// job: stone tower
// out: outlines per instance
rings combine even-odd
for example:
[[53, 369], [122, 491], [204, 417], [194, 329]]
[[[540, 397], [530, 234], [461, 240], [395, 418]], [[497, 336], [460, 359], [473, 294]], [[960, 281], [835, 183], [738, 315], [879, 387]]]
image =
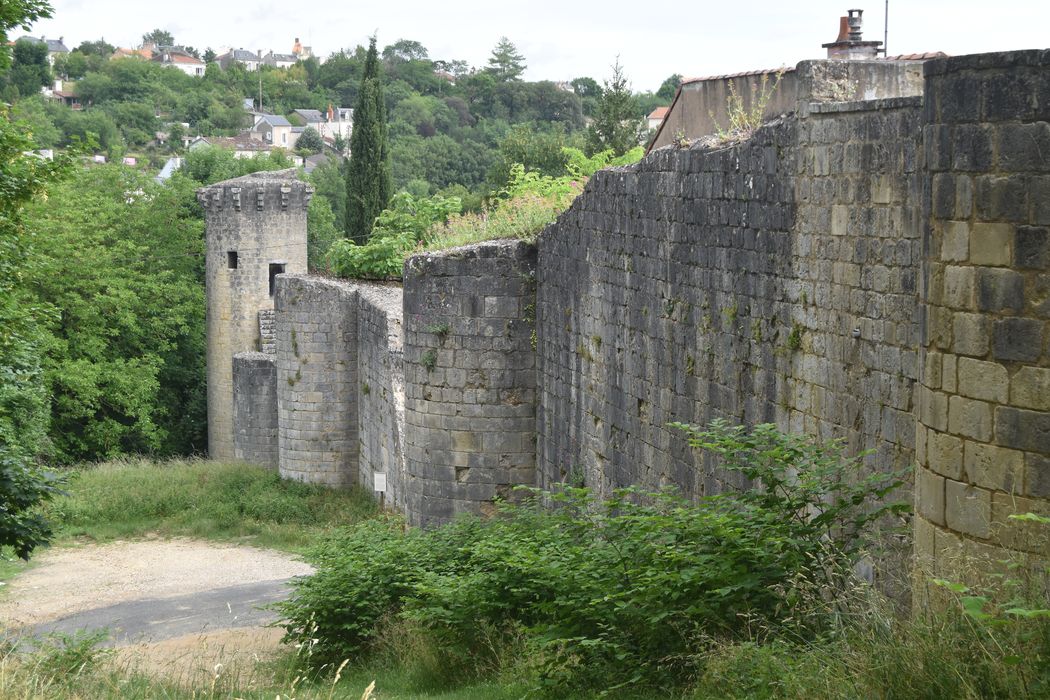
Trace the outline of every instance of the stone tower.
[[263, 349], [271, 340], [273, 308], [275, 276], [284, 273], [305, 273], [307, 269], [307, 207], [313, 189], [297, 180], [294, 169], [277, 172], [260, 172], [201, 188], [197, 193], [206, 215], [207, 365], [208, 395], [209, 453], [213, 459], [234, 459], [233, 406], [233, 357], [236, 353]]

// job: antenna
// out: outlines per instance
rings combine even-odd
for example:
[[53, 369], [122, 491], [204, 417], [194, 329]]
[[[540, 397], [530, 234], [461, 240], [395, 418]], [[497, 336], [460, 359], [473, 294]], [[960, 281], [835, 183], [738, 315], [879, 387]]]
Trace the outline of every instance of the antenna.
[[885, 0], [884, 28], [884, 40], [882, 49], [884, 56], [888, 56], [888, 6], [889, 0]]

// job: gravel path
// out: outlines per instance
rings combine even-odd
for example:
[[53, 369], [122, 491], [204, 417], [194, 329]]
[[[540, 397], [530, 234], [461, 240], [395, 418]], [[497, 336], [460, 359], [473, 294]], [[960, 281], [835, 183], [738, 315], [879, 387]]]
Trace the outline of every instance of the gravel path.
[[[278, 589], [282, 581], [312, 572], [310, 565], [288, 554], [251, 547], [207, 543], [186, 539], [123, 542], [48, 550], [37, 556], [35, 567], [17, 576], [7, 587], [0, 605], [0, 626], [5, 628], [32, 627], [63, 620], [63, 627], [75, 626], [79, 615], [94, 628], [105, 621], [104, 616], [85, 614], [107, 608], [118, 610], [142, 610], [152, 625], [162, 624], [166, 609], [176, 616], [184, 606], [149, 602], [170, 599], [193, 605], [198, 593], [202, 604], [223, 590], [231, 605], [249, 605], [258, 596], [261, 583], [272, 582], [264, 588]], [[230, 615], [209, 620], [205, 628], [254, 626], [263, 621], [260, 617]], [[119, 605], [133, 602], [143, 603], [139, 605]]]

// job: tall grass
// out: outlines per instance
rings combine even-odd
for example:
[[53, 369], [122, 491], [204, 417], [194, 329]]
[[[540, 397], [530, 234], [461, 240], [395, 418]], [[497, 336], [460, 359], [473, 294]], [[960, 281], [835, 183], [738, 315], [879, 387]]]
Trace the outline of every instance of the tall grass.
[[257, 545], [299, 552], [336, 527], [353, 524], [373, 516], [378, 511], [370, 495], [360, 490], [337, 490], [280, 479], [277, 472], [241, 463], [226, 463], [189, 459], [160, 462], [130, 458], [71, 470], [64, 488], [67, 494], [47, 505], [46, 514], [56, 528], [58, 538], [85, 537], [101, 541], [152, 534], [224, 540], [243, 539]]

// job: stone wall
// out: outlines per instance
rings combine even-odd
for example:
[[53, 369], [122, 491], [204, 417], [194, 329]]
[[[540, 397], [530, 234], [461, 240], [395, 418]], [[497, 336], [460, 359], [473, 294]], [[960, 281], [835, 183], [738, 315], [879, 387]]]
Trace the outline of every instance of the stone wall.
[[385, 505], [402, 509], [405, 504], [404, 450], [405, 400], [403, 359], [402, 290], [396, 286], [356, 285], [358, 297], [358, 325], [359, 429], [360, 450], [358, 483], [370, 491], [375, 491], [376, 474], [385, 474], [386, 488], [382, 499]]
[[358, 444], [357, 298], [351, 285], [337, 281], [305, 276], [285, 275], [278, 278], [275, 300], [276, 377], [279, 425], [279, 470], [283, 477], [333, 486], [349, 486], [357, 481]]
[[918, 437], [916, 550], [922, 570], [935, 575], [967, 579], [974, 559], [1002, 560], [1004, 550], [1047, 552], [1046, 532], [1008, 516], [1028, 512], [1050, 514], [1050, 123], [1050, 50], [959, 57], [929, 64], [923, 133], [928, 174], [926, 239], [924, 354]]
[[418, 255], [406, 260], [404, 279], [405, 342], [404, 347], [406, 469], [407, 512], [410, 523], [424, 525], [446, 521], [460, 511], [480, 511], [497, 496], [508, 497], [513, 486], [533, 483], [535, 464], [535, 353], [532, 347], [531, 307], [535, 297], [535, 249], [515, 240], [457, 248], [438, 255]]
[[233, 361], [233, 396], [234, 458], [273, 469], [278, 468], [278, 428], [276, 370], [273, 355], [255, 352], [234, 354]]

